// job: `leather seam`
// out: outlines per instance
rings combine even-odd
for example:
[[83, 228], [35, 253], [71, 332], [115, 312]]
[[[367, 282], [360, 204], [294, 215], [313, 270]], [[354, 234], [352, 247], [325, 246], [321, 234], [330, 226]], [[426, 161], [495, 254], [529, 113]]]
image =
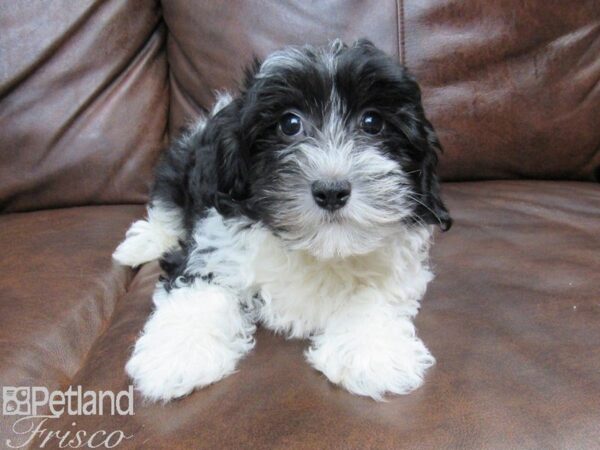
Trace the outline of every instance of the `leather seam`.
[[[163, 147], [169, 147], [171, 139], [170, 130], [171, 122], [172, 102], [173, 90], [171, 84], [171, 65], [169, 59], [169, 41], [171, 34], [171, 32], [164, 16], [164, 11], [162, 6], [162, 2], [159, 1], [158, 4], [160, 16], [160, 20], [165, 30], [165, 36], [163, 44], [164, 48], [164, 52], [166, 72], [167, 102], [166, 108], [167, 106], [165, 125], [163, 132]], [[155, 167], [158, 160], [163, 152], [162, 151], [158, 153], [155, 161], [153, 167]]]
[[404, 0], [396, 0], [397, 18], [398, 49], [399, 60], [402, 65], [406, 65], [406, 59], [405, 36], [405, 11]]

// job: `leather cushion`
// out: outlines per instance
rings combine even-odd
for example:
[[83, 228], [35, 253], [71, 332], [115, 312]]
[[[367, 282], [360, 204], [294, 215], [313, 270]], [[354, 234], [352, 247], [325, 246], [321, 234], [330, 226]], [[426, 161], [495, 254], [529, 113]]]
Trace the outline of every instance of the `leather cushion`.
[[[302, 352], [307, 342], [286, 340], [262, 329], [257, 336], [257, 348], [241, 363], [238, 372], [215, 385], [167, 405], [146, 405], [136, 396], [135, 416], [78, 416], [76, 430], [120, 430], [135, 436], [120, 446], [133, 449], [146, 444], [156, 448], [474, 448], [592, 448], [600, 439], [600, 405], [596, 399], [600, 388], [600, 318], [598, 260], [600, 249], [600, 189], [592, 183], [507, 181], [445, 184], [444, 193], [456, 223], [450, 232], [438, 236], [433, 249], [433, 263], [438, 276], [430, 286], [416, 323], [420, 334], [437, 359], [422, 388], [413, 393], [381, 403], [351, 395], [334, 386], [305, 363]], [[117, 303], [111, 324], [93, 348], [87, 360], [72, 382], [88, 389], [125, 390], [128, 384], [123, 368], [136, 337], [151, 310], [151, 295], [159, 272], [155, 263], [144, 266], [134, 279], [127, 295]], [[47, 425], [52, 429], [68, 430], [73, 419], [65, 416]]]
[[[131, 271], [113, 264], [110, 255], [133, 220], [144, 213], [141, 206], [97, 206], [37, 212], [0, 215], [0, 247], [3, 253], [0, 259], [0, 386], [45, 386], [54, 389], [67, 385], [84, 364], [91, 348], [98, 337], [108, 326], [118, 298], [123, 296], [131, 277]], [[4, 445], [7, 430], [14, 416], [6, 416], [0, 421], [1, 441]]]
[[167, 66], [164, 44], [166, 35], [158, 5], [153, 1], [89, 0], [40, 2], [35, 0], [0, 3], [0, 163], [0, 211], [20, 211], [56, 207], [104, 203], [140, 203], [145, 201], [153, 167], [159, 151], [166, 143], [166, 132], [168, 101]]

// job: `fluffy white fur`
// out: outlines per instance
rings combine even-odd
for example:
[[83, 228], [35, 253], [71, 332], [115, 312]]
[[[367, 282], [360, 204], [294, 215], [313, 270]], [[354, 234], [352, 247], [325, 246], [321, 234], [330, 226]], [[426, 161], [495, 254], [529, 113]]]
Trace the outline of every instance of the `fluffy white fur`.
[[158, 287], [154, 296], [155, 310], [147, 323], [135, 346], [134, 352], [126, 366], [127, 373], [135, 380], [137, 388], [149, 399], [155, 401], [160, 400], [165, 401], [189, 394], [193, 389], [206, 386], [232, 373], [238, 360], [255, 345], [252, 337], [255, 327], [240, 311], [234, 293], [225, 288], [196, 281], [190, 285], [179, 288], [166, 293], [162, 287]]
[[[143, 395], [154, 400], [166, 400], [188, 394], [192, 389], [213, 383], [233, 372], [237, 361], [254, 346], [251, 335], [256, 320], [271, 329], [291, 337], [311, 337], [313, 346], [307, 351], [307, 360], [332, 381], [354, 393], [380, 399], [386, 392], [404, 394], [421, 385], [425, 370], [435, 362], [424, 345], [416, 336], [411, 319], [417, 312], [419, 301], [432, 277], [427, 265], [430, 231], [429, 227], [399, 228], [386, 244], [366, 254], [341, 258], [321, 259], [306, 251], [286, 248], [282, 241], [260, 225], [253, 225], [237, 220], [225, 220], [213, 210], [194, 230], [193, 237], [198, 254], [193, 255], [187, 269], [190, 274], [213, 273], [211, 285], [197, 278], [191, 286], [183, 285], [167, 293], [162, 286], [157, 287], [154, 297], [156, 308], [136, 346], [127, 371]], [[147, 230], [154, 230], [158, 225], [152, 222], [155, 214], [148, 217]], [[122, 259], [133, 260], [136, 255], [122, 255]], [[127, 245], [130, 236], [120, 248], [136, 248]], [[215, 248], [213, 252], [203, 252], [208, 247]], [[256, 293], [263, 300], [256, 302]]]
[[312, 338], [313, 345], [306, 353], [307, 359], [314, 367], [322, 372], [333, 382], [341, 385], [352, 393], [369, 396], [380, 401], [385, 392], [405, 394], [420, 386], [426, 369], [435, 363], [434, 359], [421, 340], [417, 338], [410, 316], [403, 314], [402, 308], [396, 307], [381, 296], [377, 289], [366, 288], [354, 295], [351, 303], [342, 308], [329, 318], [323, 331]]

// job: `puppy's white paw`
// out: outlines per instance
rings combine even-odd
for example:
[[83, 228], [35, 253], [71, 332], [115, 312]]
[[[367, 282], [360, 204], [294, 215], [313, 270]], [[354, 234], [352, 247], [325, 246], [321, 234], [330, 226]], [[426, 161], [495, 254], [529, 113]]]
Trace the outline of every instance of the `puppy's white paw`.
[[122, 265], [135, 267], [160, 257], [172, 244], [172, 242], [165, 242], [165, 237], [154, 229], [150, 223], [145, 220], [138, 220], [129, 229], [126, 234], [126, 238], [117, 248], [112, 255], [115, 260]]
[[180, 211], [176, 209], [166, 207], [160, 202], [156, 201], [148, 210], [148, 219], [135, 221], [128, 230], [125, 239], [117, 248], [112, 255], [114, 259], [122, 265], [136, 267], [147, 262], [160, 258], [165, 252], [178, 246], [178, 242], [184, 231]]
[[427, 369], [434, 364], [435, 360], [421, 340], [414, 335], [414, 328], [407, 317], [396, 327], [389, 323], [375, 323], [366, 329], [353, 330], [351, 326], [340, 332], [329, 330], [313, 339], [313, 346], [306, 351], [306, 356], [311, 365], [326, 375], [330, 381], [343, 387], [352, 393], [371, 397], [376, 400], [382, 400], [385, 393], [406, 394], [420, 386], [423, 382], [424, 375]]
[[237, 363], [254, 345], [252, 334], [255, 328], [241, 313], [237, 299], [225, 289], [196, 281], [192, 285], [178, 288], [166, 294], [159, 289], [155, 295], [161, 295], [161, 300], [157, 308], [146, 324], [142, 334], [136, 343], [133, 354], [126, 366], [126, 371], [133, 380], [136, 388], [148, 399], [154, 401], [166, 401], [189, 394], [193, 389], [203, 387], [213, 383], [232, 373], [235, 369]]

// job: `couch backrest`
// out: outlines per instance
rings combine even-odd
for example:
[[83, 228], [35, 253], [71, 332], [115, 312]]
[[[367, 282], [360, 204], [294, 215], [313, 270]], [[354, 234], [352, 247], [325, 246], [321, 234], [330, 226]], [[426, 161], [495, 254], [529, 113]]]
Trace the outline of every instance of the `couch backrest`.
[[176, 130], [190, 116], [210, 104], [214, 89], [235, 88], [243, 64], [256, 52], [260, 57], [286, 44], [321, 43], [338, 36], [348, 41], [365, 36], [407, 65], [422, 85], [426, 110], [437, 130], [445, 150], [441, 163], [441, 174], [448, 180], [503, 178], [541, 178], [592, 179], [600, 163], [600, 5], [597, 0], [503, 0], [351, 0], [289, 1], [225, 0], [193, 4], [184, 0], [163, 1], [164, 14], [169, 30], [168, 54], [172, 75], [171, 130]]
[[421, 82], [426, 110], [437, 130], [445, 150], [440, 169], [444, 180], [504, 178], [552, 178], [590, 180], [599, 176], [600, 156], [600, 10], [597, 0], [503, 0], [335, 0], [305, 1], [220, 0], [200, 2], [165, 0], [161, 8], [153, 1], [91, 0], [39, 2], [34, 0], [1, 3], [0, 9], [0, 209], [8, 211], [87, 204], [145, 202], [153, 164], [169, 136], [211, 104], [214, 90], [235, 89], [244, 67], [254, 54], [262, 56], [286, 44], [323, 43], [338, 36], [348, 41], [365, 36], [406, 64]]
[[424, 89], [426, 108], [438, 128], [447, 151], [441, 173], [448, 179], [532, 178], [600, 180], [600, 19], [600, 3], [596, 0], [475, 0], [431, 1], [405, 0], [405, 62], [420, 79]]

